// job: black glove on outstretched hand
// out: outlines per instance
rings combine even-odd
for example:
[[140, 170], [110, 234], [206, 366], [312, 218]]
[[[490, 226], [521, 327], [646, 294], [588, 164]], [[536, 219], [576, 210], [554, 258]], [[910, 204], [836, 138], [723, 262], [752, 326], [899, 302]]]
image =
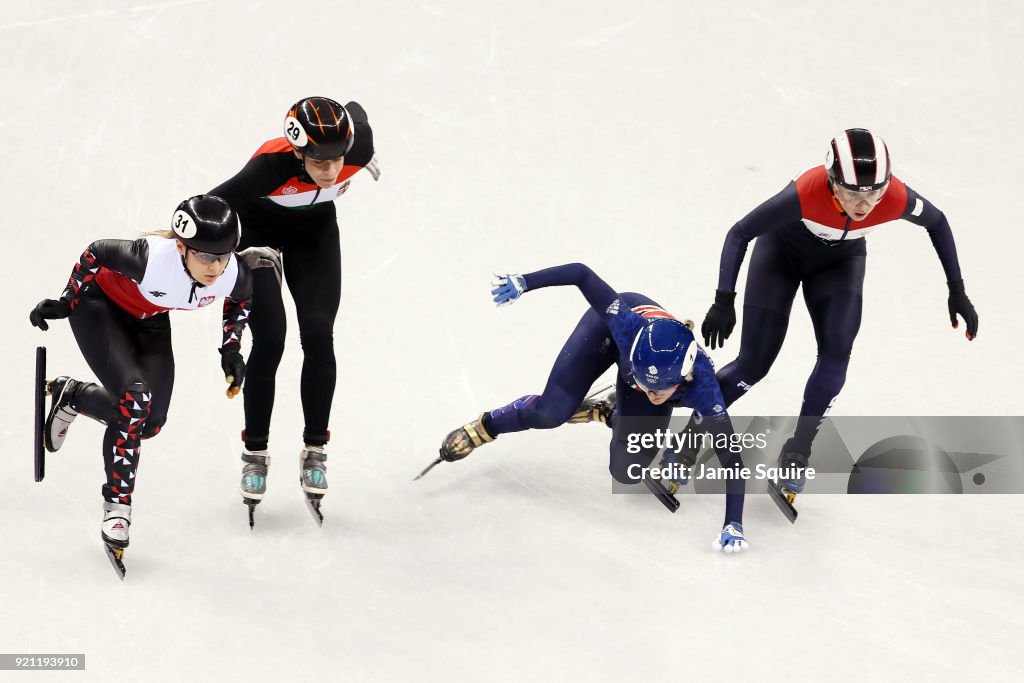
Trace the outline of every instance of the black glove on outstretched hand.
[[244, 360], [240, 352], [240, 345], [236, 343], [229, 343], [219, 349], [221, 356], [221, 366], [225, 375], [225, 379], [229, 384], [227, 391], [227, 397], [232, 398], [239, 393], [245, 375], [246, 367]]
[[948, 283], [949, 292], [948, 303], [948, 310], [952, 326], [955, 330], [960, 325], [956, 315], [962, 316], [966, 325], [966, 339], [971, 340], [977, 337], [978, 321], [978, 316], [973, 305], [965, 292], [964, 281], [961, 279], [956, 281]]
[[701, 329], [705, 345], [710, 348], [724, 347], [724, 341], [731, 335], [737, 320], [734, 306], [735, 292], [724, 292], [716, 289], [715, 301], [709, 310], [702, 324]]
[[67, 318], [71, 312], [71, 307], [69, 302], [63, 299], [51, 300], [53, 299], [44, 299], [34, 307], [29, 316], [31, 324], [39, 328], [44, 331], [48, 330], [47, 320]]

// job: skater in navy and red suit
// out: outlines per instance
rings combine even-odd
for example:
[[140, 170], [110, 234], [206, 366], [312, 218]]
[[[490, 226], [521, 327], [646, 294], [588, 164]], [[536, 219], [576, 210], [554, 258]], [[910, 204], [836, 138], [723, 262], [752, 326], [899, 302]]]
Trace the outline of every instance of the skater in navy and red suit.
[[[629, 447], [630, 437], [667, 428], [674, 406], [691, 407], [712, 435], [722, 467], [738, 470], [743, 467], [739, 449], [728, 448], [735, 435], [711, 362], [692, 335], [692, 323], [678, 321], [649, 297], [635, 293], [618, 293], [588, 267], [578, 263], [554, 267], [524, 275], [510, 274], [499, 276], [492, 291], [497, 305], [514, 303], [524, 292], [555, 286], [577, 286], [590, 305], [558, 355], [542, 394], [524, 396], [504, 407], [489, 411], [449, 433], [440, 449], [440, 460], [457, 461], [500, 435], [530, 429], [551, 429], [566, 423], [603, 422], [612, 428], [609, 471], [617, 481], [631, 485], [642, 482], [642, 469], [650, 465], [658, 449]], [[729, 553], [743, 550], [747, 545], [742, 526], [744, 480], [736, 478], [727, 481], [725, 524], [714, 546]], [[586, 396], [593, 383], [613, 364], [618, 366], [614, 390]], [[688, 472], [682, 469], [676, 483], [684, 483]]]
[[[284, 277], [295, 303], [303, 356], [300, 391], [304, 419], [303, 448], [299, 455], [302, 489], [317, 501], [327, 492], [325, 449], [336, 381], [333, 329], [340, 303], [341, 269], [339, 230], [334, 201], [348, 191], [355, 175], [364, 168], [376, 181], [380, 174], [366, 112], [356, 101], [343, 105], [327, 97], [309, 97], [296, 102], [286, 113], [283, 136], [265, 142], [238, 173], [209, 192], [227, 200], [241, 218], [241, 248], [255, 246], [276, 248], [283, 256]], [[268, 272], [255, 272], [254, 277], [254, 304], [251, 318], [252, 346], [244, 392], [243, 469], [240, 490], [246, 504], [256, 505], [265, 496], [269, 451], [269, 432], [276, 391], [276, 373], [285, 349], [286, 320], [281, 281]]]
[[243, 382], [245, 367], [239, 343], [247, 322], [252, 286], [252, 269], [276, 265], [273, 250], [254, 249], [235, 255], [239, 234], [237, 217], [224, 200], [210, 196], [197, 196], [180, 203], [172, 217], [172, 230], [152, 233], [135, 240], [103, 239], [87, 246], [60, 297], [41, 301], [30, 313], [30, 323], [45, 331], [49, 320], [68, 318], [79, 348], [101, 384], [61, 376], [49, 382], [52, 402], [42, 438], [48, 451], [55, 452], [62, 446], [71, 423], [80, 412], [106, 425], [102, 449], [107, 482], [101, 487], [104, 503], [103, 540], [114, 549], [128, 546], [132, 499], [143, 439], [155, 436], [166, 422], [174, 380], [174, 359], [171, 344], [170, 310], [198, 310], [223, 297], [221, 365], [229, 384], [228, 395], [234, 397]]
[[781, 451], [780, 466], [796, 475], [779, 483], [794, 495], [804, 488], [803, 468], [807, 465], [814, 436], [845, 383], [849, 359], [861, 321], [866, 256], [865, 237], [880, 225], [902, 219], [926, 228], [943, 270], [948, 287], [948, 313], [953, 329], [959, 326], [957, 315], [964, 319], [968, 341], [977, 336], [978, 316], [965, 291], [952, 231], [942, 212], [892, 174], [888, 150], [882, 139], [866, 129], [848, 129], [831, 140], [825, 165], [809, 169], [738, 222], [729, 230], [722, 250], [717, 295], [701, 327], [706, 346], [714, 349], [730, 336], [736, 321], [734, 306], [737, 276], [749, 242], [757, 238], [747, 275], [742, 335], [738, 357], [719, 371], [718, 378], [728, 407], [767, 374], [782, 347], [796, 290], [801, 286], [817, 339], [817, 361], [806, 384], [798, 427]]

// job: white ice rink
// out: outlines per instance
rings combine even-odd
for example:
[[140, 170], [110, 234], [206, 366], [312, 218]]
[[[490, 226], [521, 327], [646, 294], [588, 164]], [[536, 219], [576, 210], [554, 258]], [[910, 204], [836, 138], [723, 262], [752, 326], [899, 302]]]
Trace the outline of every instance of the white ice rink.
[[[714, 295], [722, 240], [729, 226], [801, 171], [823, 161], [828, 138], [845, 127], [870, 127], [887, 139], [897, 175], [944, 211], [952, 225], [968, 290], [980, 314], [980, 337], [971, 344], [949, 326], [943, 273], [925, 230], [906, 223], [888, 224], [870, 236], [864, 320], [836, 415], [1024, 415], [1020, 262], [1024, 9], [1016, 0], [811, 2], [567, 1], [281, 2], [16, 0], [0, 4], [0, 124], [4, 254], [3, 409], [0, 413], [0, 653], [86, 653], [85, 673], [0, 674], [0, 680], [179, 681], [1022, 681], [1024, 496], [803, 496], [798, 524], [790, 525], [763, 494], [748, 496], [745, 522], [753, 550], [733, 558], [709, 551], [725, 502], [718, 496], [687, 496], [673, 517], [649, 497], [610, 495], [605, 430], [591, 424], [510, 436], [413, 484], [449, 430], [481, 412], [542, 388], [554, 356], [586, 305], [576, 290], [544, 290], [502, 310], [488, 301], [490, 274], [584, 261], [620, 290], [644, 291], [677, 314], [701, 320]], [[344, 273], [342, 305], [335, 331], [339, 368], [324, 527], [311, 522], [296, 481], [302, 422], [298, 398], [299, 344], [291, 300], [288, 350], [279, 372], [268, 495], [250, 534], [237, 490], [242, 404], [225, 398], [218, 360], [219, 311], [172, 314], [178, 372], [168, 426], [142, 449], [126, 582], [120, 584], [100, 550], [101, 427], [81, 418], [41, 484], [31, 481], [32, 348], [48, 345], [51, 372], [91, 378], [65, 321], [40, 333], [26, 319], [37, 300], [58, 295], [85, 244], [166, 226], [176, 203], [233, 175], [264, 140], [278, 136], [285, 107], [313, 93], [362, 103], [369, 115], [383, 174], [378, 184], [362, 173], [339, 203]], [[735, 407], [739, 415], [793, 414], [815, 357], [814, 336], [799, 298], [784, 349], [769, 377]], [[712, 355], [719, 367], [736, 356], [738, 333]]]

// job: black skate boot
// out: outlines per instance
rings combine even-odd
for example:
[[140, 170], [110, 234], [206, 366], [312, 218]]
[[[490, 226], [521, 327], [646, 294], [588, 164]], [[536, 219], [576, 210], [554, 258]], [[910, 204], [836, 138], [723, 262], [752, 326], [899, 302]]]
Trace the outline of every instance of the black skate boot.
[[806, 471], [810, 455], [794, 450], [789, 440], [784, 446], [778, 461], [778, 475], [775, 481], [768, 481], [768, 491], [772, 499], [791, 523], [795, 523], [798, 513], [794, 505], [797, 495], [802, 492], [806, 484]]
[[50, 410], [44, 426], [44, 444], [47, 450], [52, 453], [58, 451], [61, 447], [71, 424], [79, 413], [71, 404], [73, 394], [80, 383], [66, 376], [60, 376], [48, 383], [48, 392], [52, 397]]
[[793, 451], [788, 451], [784, 449], [778, 463], [780, 469], [778, 482], [781, 489], [793, 497], [789, 501], [795, 500], [796, 495], [802, 492], [806, 484], [806, 470], [809, 460], [809, 455]]
[[599, 422], [611, 427], [610, 420], [616, 406], [616, 393], [615, 384], [603, 387], [593, 392], [584, 399], [568, 421], [574, 424], [580, 424], [592, 422]]

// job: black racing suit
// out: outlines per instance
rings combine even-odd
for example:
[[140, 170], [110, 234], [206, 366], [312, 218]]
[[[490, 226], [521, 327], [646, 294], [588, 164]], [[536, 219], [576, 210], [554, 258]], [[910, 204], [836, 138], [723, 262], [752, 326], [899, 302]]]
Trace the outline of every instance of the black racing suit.
[[[295, 303], [304, 358], [301, 374], [301, 398], [305, 422], [304, 439], [307, 444], [323, 446], [329, 439], [328, 427], [336, 381], [336, 363], [333, 344], [333, 328], [340, 302], [341, 272], [339, 230], [333, 201], [347, 191], [352, 176], [368, 164], [374, 156], [372, 133], [364, 109], [353, 101], [344, 106], [352, 119], [355, 139], [334, 186], [324, 190], [315, 185], [283, 136], [263, 144], [241, 171], [209, 192], [226, 200], [240, 216], [242, 233], [240, 250], [251, 246], [270, 246], [282, 252], [285, 278]], [[285, 348], [286, 320], [280, 286], [269, 268], [254, 272], [254, 297], [251, 325], [253, 342], [244, 389], [245, 419], [244, 443], [249, 450], [266, 450], [275, 394], [275, 376]]]

